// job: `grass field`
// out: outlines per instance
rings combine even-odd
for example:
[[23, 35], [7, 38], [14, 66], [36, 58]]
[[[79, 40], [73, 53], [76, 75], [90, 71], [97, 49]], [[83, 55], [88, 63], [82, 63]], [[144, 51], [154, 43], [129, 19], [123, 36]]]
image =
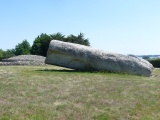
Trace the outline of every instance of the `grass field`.
[[146, 77], [123, 74], [105, 73], [84, 72], [80, 72], [59, 67], [53, 66], [0, 66], [0, 120], [160, 120], [160, 69], [154, 69], [152, 77]]

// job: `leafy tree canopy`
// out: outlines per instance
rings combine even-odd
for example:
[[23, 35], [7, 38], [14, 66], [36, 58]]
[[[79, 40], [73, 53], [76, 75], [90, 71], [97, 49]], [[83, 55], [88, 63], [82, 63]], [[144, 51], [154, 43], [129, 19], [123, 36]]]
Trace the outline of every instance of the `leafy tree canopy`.
[[72, 34], [67, 37], [65, 41], [68, 42], [80, 44], [88, 46], [90, 46], [89, 40], [84, 38], [84, 34], [82, 33], [81, 33], [77, 36], [76, 36]]
[[49, 34], [43, 33], [41, 34], [36, 37], [33, 43], [32, 48], [30, 45], [28, 41], [27, 40], [23, 40], [21, 44], [20, 42], [19, 44], [15, 46], [15, 49], [9, 49], [6, 51], [2, 51], [4, 50], [0, 49], [0, 60], [3, 60], [1, 59], [12, 57], [16, 55], [24, 55], [28, 54], [39, 55], [46, 56], [50, 41], [56, 39], [54, 40], [59, 40], [61, 41], [75, 43], [84, 45], [89, 46], [90, 46], [89, 40], [85, 38], [84, 39], [84, 35], [85, 34], [81, 33], [76, 36], [72, 34], [66, 37], [61, 33], [58, 32], [58, 33], [47, 35]]
[[7, 50], [3, 52], [3, 57], [4, 59], [9, 58], [15, 56], [15, 49], [7, 49]]
[[36, 38], [35, 39], [31, 49], [31, 54], [46, 56], [50, 41], [54, 39], [57, 40], [63, 41], [66, 42], [70, 42], [84, 45], [89, 46], [90, 46], [90, 44], [87, 38], [86, 40], [84, 37], [84, 35], [85, 34], [81, 33], [77, 36], [73, 35], [72, 34], [66, 37], [64, 37], [66, 36], [62, 34], [58, 32], [59, 33], [48, 35], [45, 33], [43, 33]]
[[29, 42], [27, 40], [23, 40], [21, 44], [20, 42], [17, 46], [16, 44], [15, 50], [15, 54], [18, 55], [23, 55], [30, 54], [31, 47], [30, 46]]
[[46, 56], [46, 52], [48, 48], [49, 44], [51, 40], [51, 36], [48, 35], [44, 33], [43, 33], [36, 38], [35, 39], [31, 49], [31, 54], [39, 55]]
[[3, 56], [3, 51], [4, 50], [0, 49], [0, 60], [2, 60]]
[[15, 56], [15, 50], [13, 49], [8, 49], [5, 51], [4, 52], [1, 48], [0, 50], [0, 60], [4, 59]]

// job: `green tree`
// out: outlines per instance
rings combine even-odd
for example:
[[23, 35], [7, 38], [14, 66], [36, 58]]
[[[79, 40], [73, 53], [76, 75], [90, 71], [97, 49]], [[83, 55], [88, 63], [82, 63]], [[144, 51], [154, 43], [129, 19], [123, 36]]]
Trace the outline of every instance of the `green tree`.
[[68, 42], [80, 44], [88, 46], [90, 46], [89, 40], [84, 38], [84, 34], [82, 33], [81, 33], [77, 36], [76, 36], [72, 34], [67, 37], [65, 41]]
[[61, 33], [59, 32], [55, 34], [51, 34], [50, 36], [53, 41], [53, 39], [57, 40], [64, 41], [65, 37], [66, 36]]
[[0, 49], [0, 62], [3, 58], [3, 51], [4, 50]]
[[30, 46], [29, 42], [27, 40], [23, 40], [21, 44], [20, 42], [17, 46], [16, 44], [15, 50], [15, 54], [18, 55], [23, 55], [30, 54], [31, 47]]
[[8, 58], [15, 56], [15, 50], [13, 49], [8, 49], [5, 51], [4, 52], [1, 48], [0, 50], [0, 60]]
[[54, 39], [56, 40], [60, 40], [63, 41], [64, 39], [64, 35], [63, 35], [60, 33], [59, 33], [48, 35], [45, 33], [43, 33], [36, 38], [35, 39], [31, 49], [31, 54], [39, 55], [46, 56], [50, 41]]
[[85, 34], [81, 33], [77, 36], [70, 34], [72, 35], [69, 35], [66, 39], [65, 35], [62, 35], [64, 34], [57, 32], [59, 33], [48, 35], [45, 33], [43, 33], [36, 38], [35, 39], [33, 44], [31, 48], [31, 54], [38, 55], [46, 56], [50, 41], [53, 40], [58, 40], [62, 41], [75, 43], [80, 44], [86, 45], [88, 46], [90, 45], [88, 39], [86, 39], [85, 40], [84, 35]]
[[15, 56], [15, 49], [7, 49], [7, 50], [3, 52], [3, 57], [4, 59], [9, 58]]
[[31, 48], [31, 54], [39, 55], [46, 56], [46, 55], [50, 41], [51, 41], [51, 37], [45, 33], [43, 33], [36, 38], [35, 39], [33, 44]]

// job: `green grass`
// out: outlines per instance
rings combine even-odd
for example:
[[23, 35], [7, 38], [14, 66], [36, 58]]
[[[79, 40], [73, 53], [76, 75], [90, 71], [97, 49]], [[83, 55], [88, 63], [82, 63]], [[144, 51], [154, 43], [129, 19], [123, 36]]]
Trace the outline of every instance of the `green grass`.
[[154, 69], [152, 77], [146, 77], [123, 74], [107, 73], [81, 72], [76, 71], [59, 67], [51, 66], [0, 66], [0, 120], [160, 120], [160, 69]]

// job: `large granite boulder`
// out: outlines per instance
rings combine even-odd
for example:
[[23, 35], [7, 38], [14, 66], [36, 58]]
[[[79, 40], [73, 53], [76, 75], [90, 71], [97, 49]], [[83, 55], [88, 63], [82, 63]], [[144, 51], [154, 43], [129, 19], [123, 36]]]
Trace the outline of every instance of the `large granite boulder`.
[[120, 72], [124, 73], [140, 75], [149, 76], [151, 75], [153, 67], [149, 62], [143, 59], [138, 58], [134, 56], [130, 56], [119, 54], [114, 53], [106, 52], [92, 48], [87, 46], [71, 43], [64, 42], [56, 40], [52, 40], [50, 43], [45, 62], [47, 64], [51, 64], [69, 68], [78, 70], [93, 71], [107, 71]]

